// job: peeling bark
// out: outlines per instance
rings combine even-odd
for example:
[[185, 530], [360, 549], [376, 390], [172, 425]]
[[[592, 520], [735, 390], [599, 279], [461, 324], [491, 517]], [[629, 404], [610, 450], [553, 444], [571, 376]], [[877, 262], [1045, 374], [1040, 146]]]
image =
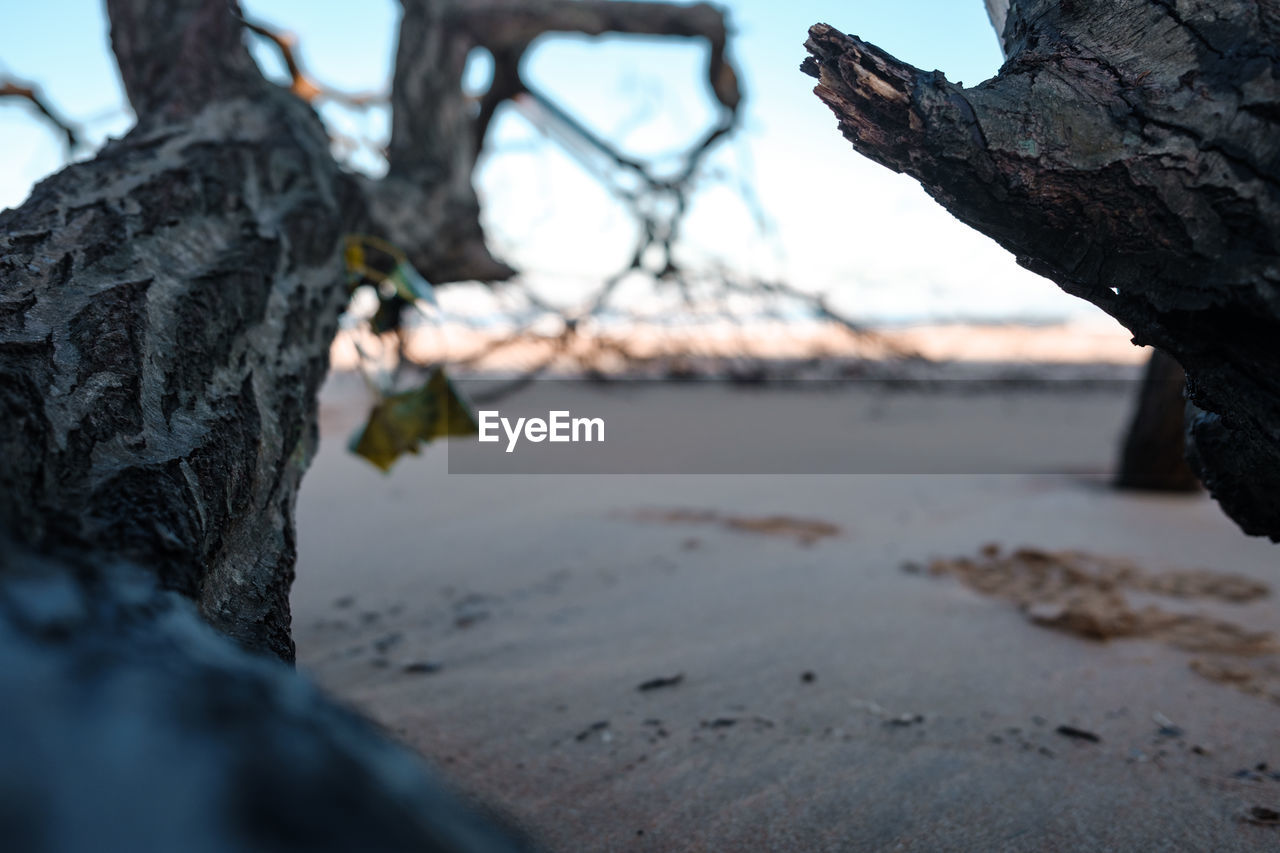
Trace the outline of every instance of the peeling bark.
[[953, 214], [1016, 254], [1019, 263], [1105, 310], [1133, 331], [1135, 343], [1153, 345], [1171, 354], [1187, 371], [1189, 396], [1204, 412], [1191, 427], [1200, 476], [1227, 513], [1247, 532], [1280, 540], [1280, 295], [1280, 4], [1273, 0], [1071, 0], [1012, 0], [1001, 38], [1009, 59], [995, 78], [967, 89], [899, 61], [873, 46], [821, 23], [811, 29], [805, 71], [820, 80], [815, 92], [836, 114], [841, 130], [859, 152], [890, 168], [910, 175]]

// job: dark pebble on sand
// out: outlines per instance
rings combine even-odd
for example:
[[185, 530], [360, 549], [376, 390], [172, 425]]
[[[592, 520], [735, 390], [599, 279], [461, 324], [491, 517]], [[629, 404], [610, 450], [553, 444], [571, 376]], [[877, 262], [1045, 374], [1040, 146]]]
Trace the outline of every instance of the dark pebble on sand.
[[703, 728], [715, 729], [731, 727], [737, 723], [737, 719], [730, 717], [720, 717], [710, 720], [704, 720], [701, 724]]
[[399, 632], [393, 632], [382, 637], [374, 641], [372, 645], [377, 652], [384, 653], [401, 640], [402, 636]]
[[1096, 743], [1101, 741], [1100, 736], [1093, 732], [1068, 725], [1061, 725], [1056, 728], [1056, 732], [1061, 735], [1071, 738]]
[[1255, 824], [1269, 826], [1280, 826], [1280, 812], [1270, 808], [1259, 806], [1254, 806], [1245, 814], [1245, 820]]
[[423, 661], [409, 663], [403, 667], [402, 671], [407, 674], [433, 674], [443, 670], [443, 665], [439, 663]]
[[575, 736], [575, 740], [581, 742], [587, 740], [593, 733], [600, 732], [608, 728], [610, 724], [607, 720], [594, 722]]
[[636, 688], [639, 691], [645, 692], [664, 688], [675, 687], [682, 683], [684, 679], [684, 673], [680, 673], [670, 676], [653, 678], [639, 684]]

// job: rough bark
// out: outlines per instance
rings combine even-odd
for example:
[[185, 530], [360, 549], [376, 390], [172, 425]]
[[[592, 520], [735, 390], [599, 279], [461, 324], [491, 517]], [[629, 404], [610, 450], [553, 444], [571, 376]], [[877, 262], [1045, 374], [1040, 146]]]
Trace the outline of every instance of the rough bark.
[[[1185, 373], [1175, 360], [1154, 349], [1144, 372], [1144, 378], [1135, 400], [1135, 411], [1122, 442], [1114, 484], [1117, 488], [1150, 491], [1180, 492], [1199, 491], [1200, 484], [1186, 459], [1186, 432], [1188, 413], [1185, 391]], [[1011, 0], [986, 0], [988, 15], [1004, 50], [1002, 37]]]
[[0, 520], [23, 540], [128, 558], [153, 570], [164, 586], [194, 599], [208, 622], [247, 646], [292, 659], [287, 598], [295, 554], [293, 508], [297, 485], [315, 442], [315, 397], [344, 295], [339, 250], [346, 192], [318, 119], [304, 104], [261, 79], [240, 39], [240, 27], [223, 0], [111, 0], [112, 37], [126, 88], [139, 116], [137, 127], [90, 162], [71, 166], [37, 186], [23, 206], [0, 214]]
[[968, 89], [901, 62], [873, 46], [821, 23], [811, 29], [804, 71], [820, 79], [815, 92], [836, 114], [841, 130], [858, 151], [888, 167], [911, 175], [953, 214], [1014, 252], [1021, 264], [1108, 311], [1132, 331], [1136, 343], [1153, 345], [1171, 354], [1187, 371], [1189, 396], [1202, 411], [1192, 425], [1193, 459], [1205, 484], [1243, 531], [1280, 540], [1280, 341], [1280, 2], [1275, 0], [1014, 0], [1008, 6], [1002, 41], [1009, 59], [995, 78]]
[[1186, 422], [1185, 375], [1180, 365], [1169, 356], [1157, 350], [1150, 357], [1135, 403], [1135, 411], [1123, 443], [1115, 483], [1116, 488], [1148, 491], [1187, 492], [1198, 490], [1200, 483], [1186, 460]]

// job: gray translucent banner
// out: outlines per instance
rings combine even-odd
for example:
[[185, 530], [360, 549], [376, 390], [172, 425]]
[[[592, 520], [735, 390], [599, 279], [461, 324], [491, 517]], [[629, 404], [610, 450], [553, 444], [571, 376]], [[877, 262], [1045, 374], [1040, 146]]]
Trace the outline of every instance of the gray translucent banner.
[[1131, 380], [1050, 381], [1014, 380], [787, 381], [756, 385], [701, 381], [637, 380], [603, 382], [538, 379], [515, 390], [500, 380], [463, 379], [456, 384], [479, 416], [486, 438], [451, 439], [447, 444], [449, 472], [457, 474], [1006, 474], [1098, 471], [1112, 462], [1132, 412], [1139, 382]]

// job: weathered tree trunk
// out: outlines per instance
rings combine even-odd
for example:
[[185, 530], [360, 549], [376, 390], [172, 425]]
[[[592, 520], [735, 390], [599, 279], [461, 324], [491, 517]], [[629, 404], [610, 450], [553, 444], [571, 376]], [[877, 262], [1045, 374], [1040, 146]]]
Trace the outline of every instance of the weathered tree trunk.
[[1199, 490], [1199, 482], [1186, 459], [1186, 422], [1185, 375], [1180, 365], [1168, 355], [1156, 349], [1149, 360], [1135, 404], [1134, 414], [1123, 442], [1115, 483], [1117, 488], [1149, 491], [1186, 492]]
[[154, 571], [163, 585], [195, 600], [206, 620], [245, 645], [292, 659], [287, 599], [295, 555], [293, 512], [296, 489], [315, 442], [315, 399], [343, 298], [340, 254], [345, 188], [318, 120], [306, 105], [263, 80], [242, 44], [240, 25], [223, 2], [111, 0], [112, 36], [126, 90], [138, 115], [137, 127], [90, 162], [74, 165], [41, 183], [22, 207], [0, 213], [0, 508], [4, 524], [28, 542], [125, 557]]
[[[510, 274], [485, 250], [471, 178], [475, 130], [457, 79], [469, 40], [441, 30], [441, 10], [460, 12], [462, 3], [406, 0], [390, 172], [384, 181], [356, 181], [338, 170], [319, 120], [304, 102], [263, 80], [242, 44], [239, 11], [230, 0], [108, 0], [113, 45], [138, 126], [90, 162], [74, 165], [41, 183], [19, 209], [0, 212], [0, 697], [0, 837], [8, 850], [431, 850], [446, 853], [501, 853], [529, 848], [471, 812], [369, 724], [337, 708], [289, 668], [236, 648], [211, 625], [249, 650], [292, 659], [287, 596], [295, 567], [293, 500], [316, 440], [316, 395], [346, 292], [341, 250], [344, 231], [372, 230], [399, 243], [439, 281]], [[601, 5], [554, 0], [552, 11]]]
[[840, 128], [857, 150], [889, 168], [912, 175], [953, 214], [1013, 251], [1021, 264], [1104, 309], [1133, 331], [1135, 343], [1153, 345], [1172, 355], [1187, 371], [1189, 398], [1204, 411], [1192, 422], [1192, 457], [1205, 484], [1227, 512], [1247, 533], [1280, 537], [1280, 278], [1280, 2], [1269, 0], [1015, 0], [1008, 4], [1002, 40], [1009, 59], [996, 77], [968, 90], [952, 84], [939, 72], [923, 72], [822, 23], [811, 28], [804, 71], [820, 79], [815, 91], [836, 113]]
[[295, 555], [293, 509], [297, 486], [315, 443], [315, 398], [345, 294], [340, 238], [347, 231], [373, 231], [398, 245], [434, 281], [502, 278], [512, 273], [486, 250], [472, 181], [478, 127], [459, 83], [467, 53], [476, 43], [518, 53], [538, 33], [582, 27], [592, 33], [616, 30], [706, 36], [720, 56], [726, 35], [721, 13], [709, 6], [540, 0], [507, 20], [512, 1], [405, 0], [392, 97], [394, 116], [387, 177], [377, 181], [344, 176], [332, 160], [321, 124], [304, 102], [263, 80], [242, 42], [241, 21], [225, 0], [110, 0], [113, 47], [139, 124], [92, 162], [74, 165], [41, 183], [23, 206], [0, 215], [0, 523], [23, 541], [124, 557], [154, 571], [163, 585], [195, 600], [207, 621], [248, 647], [291, 659], [288, 600]]
[[[1186, 460], [1187, 406], [1185, 396], [1185, 374], [1176, 361], [1158, 350], [1154, 350], [1145, 369], [1143, 381], [1135, 400], [1135, 411], [1123, 440], [1114, 483], [1117, 488], [1150, 491], [1182, 492], [1197, 491], [1201, 485]], [[989, 17], [998, 39], [1003, 33], [1011, 0], [985, 0]], [[1006, 47], [1001, 37], [1002, 50]]]
[[240, 24], [224, 0], [112, 0], [112, 39], [139, 125], [89, 163], [72, 166], [39, 185], [21, 208], [0, 214], [0, 690], [0, 788], [9, 793], [0, 814], [0, 836], [11, 849], [59, 851], [210, 849], [517, 851], [526, 847], [458, 803], [407, 751], [391, 744], [367, 723], [339, 709], [287, 668], [236, 649], [200, 618], [251, 648], [291, 658], [287, 598], [294, 560], [293, 501], [315, 439], [315, 396], [344, 294], [339, 246], [354, 203], [315, 116], [303, 103], [262, 80], [240, 41]]

